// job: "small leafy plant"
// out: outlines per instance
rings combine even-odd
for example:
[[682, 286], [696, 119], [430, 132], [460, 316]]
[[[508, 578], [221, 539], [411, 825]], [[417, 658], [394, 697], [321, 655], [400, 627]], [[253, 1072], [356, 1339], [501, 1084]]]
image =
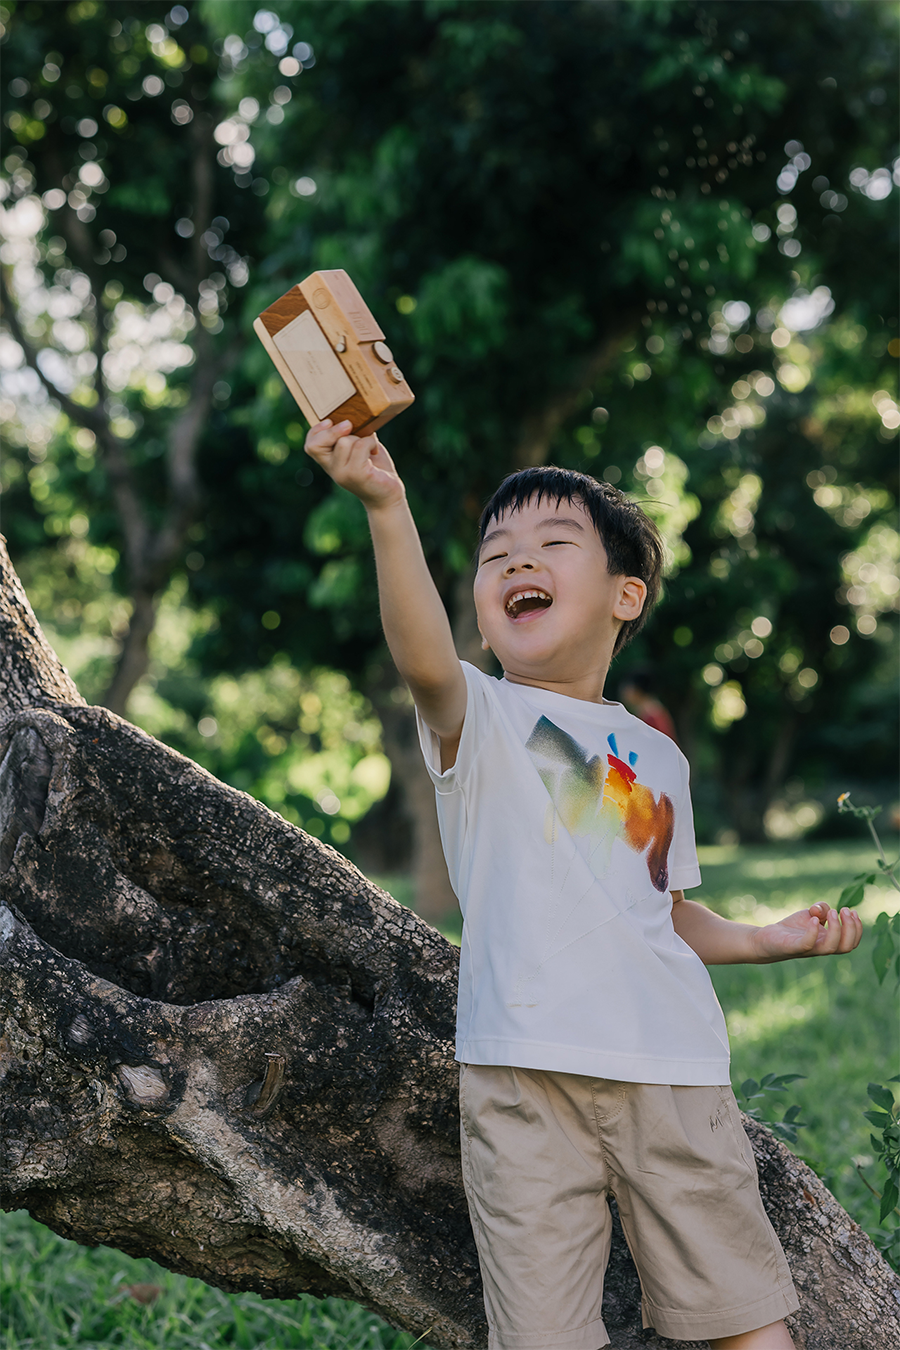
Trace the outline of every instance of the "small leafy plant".
[[[871, 1185], [857, 1163], [857, 1170], [865, 1185], [880, 1201], [879, 1221], [883, 1226], [895, 1215], [900, 1215], [900, 1107], [889, 1087], [870, 1082], [867, 1092], [876, 1109], [863, 1112], [879, 1133], [869, 1136], [874, 1151], [887, 1170], [887, 1179], [881, 1192]], [[877, 871], [860, 874], [842, 892], [838, 905], [853, 907], [861, 901], [866, 886], [883, 877], [895, 890], [900, 891], [900, 881], [897, 874], [900, 861], [889, 864], [873, 822], [881, 807], [857, 807], [851, 803], [848, 791], [838, 798], [838, 813], [849, 813], [866, 822], [877, 850]], [[874, 923], [875, 944], [872, 959], [878, 981], [882, 983], [890, 970], [900, 986], [900, 911], [892, 915], [881, 911]], [[885, 1257], [895, 1269], [900, 1269], [900, 1224], [893, 1220], [890, 1227], [884, 1227], [872, 1237]], [[895, 1076], [889, 1082], [900, 1083], [900, 1076]]]
[[[866, 886], [873, 884], [881, 877], [900, 892], [900, 880], [897, 875], [900, 861], [889, 864], [880, 839], [873, 823], [882, 807], [858, 807], [850, 802], [850, 792], [845, 792], [838, 799], [838, 810], [840, 814], [849, 813], [856, 818], [865, 821], [877, 849], [877, 870], [860, 874], [842, 891], [838, 905], [853, 908], [861, 902]], [[890, 915], [883, 911], [876, 918], [874, 928], [876, 941], [872, 961], [880, 984], [891, 969], [900, 983], [900, 912]]]
[[795, 1073], [779, 1075], [768, 1073], [758, 1082], [753, 1078], [745, 1080], [735, 1092], [738, 1101], [745, 1113], [753, 1119], [767, 1125], [777, 1137], [792, 1146], [796, 1145], [798, 1131], [805, 1124], [798, 1119], [801, 1109], [798, 1104], [787, 1106], [781, 1119], [771, 1118], [771, 1111], [763, 1114], [764, 1104], [775, 1105], [766, 1094], [783, 1092], [792, 1082], [803, 1079], [805, 1075]]
[[[886, 1168], [887, 1179], [880, 1194], [868, 1181], [858, 1163], [857, 1169], [866, 1186], [880, 1201], [879, 1221], [883, 1225], [895, 1215], [900, 1215], [898, 1204], [900, 1197], [900, 1106], [889, 1087], [870, 1082], [867, 1093], [876, 1109], [864, 1112], [865, 1116], [878, 1132], [869, 1136], [874, 1151]], [[895, 1269], [900, 1269], [900, 1226], [895, 1220], [890, 1228], [884, 1228], [876, 1236], [876, 1244]], [[892, 1083], [900, 1083], [900, 1074], [888, 1081]]]

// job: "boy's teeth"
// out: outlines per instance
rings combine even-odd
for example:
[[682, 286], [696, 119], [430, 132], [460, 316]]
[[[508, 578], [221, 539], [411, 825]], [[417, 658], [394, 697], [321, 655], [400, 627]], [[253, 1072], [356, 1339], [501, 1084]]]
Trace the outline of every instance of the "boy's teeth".
[[506, 604], [506, 611], [515, 618], [527, 601], [536, 600], [545, 605], [552, 603], [551, 597], [541, 590], [533, 589], [519, 592], [510, 597]]

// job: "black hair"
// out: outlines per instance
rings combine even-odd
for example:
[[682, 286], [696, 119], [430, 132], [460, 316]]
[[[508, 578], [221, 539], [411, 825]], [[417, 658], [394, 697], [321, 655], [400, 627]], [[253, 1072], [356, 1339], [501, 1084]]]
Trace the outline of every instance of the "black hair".
[[613, 654], [617, 654], [639, 631], [659, 598], [664, 557], [664, 547], [658, 529], [641, 508], [617, 488], [583, 473], [554, 466], [540, 466], [517, 471], [503, 480], [485, 506], [479, 521], [479, 549], [491, 522], [532, 502], [539, 503], [543, 500], [580, 503], [590, 517], [607, 554], [609, 575], [637, 576], [647, 585], [647, 596], [641, 613], [637, 618], [623, 622], [617, 636]]

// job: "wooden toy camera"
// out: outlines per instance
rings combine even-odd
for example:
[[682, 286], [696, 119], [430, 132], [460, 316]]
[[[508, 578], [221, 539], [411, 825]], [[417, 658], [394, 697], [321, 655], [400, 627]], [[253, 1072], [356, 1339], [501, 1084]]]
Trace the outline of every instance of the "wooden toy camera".
[[254, 328], [310, 426], [330, 417], [334, 423], [349, 419], [355, 435], [366, 435], [378, 429], [411, 404], [415, 399], [384, 340], [384, 335], [346, 271], [328, 270], [313, 273], [277, 300], [254, 321]]

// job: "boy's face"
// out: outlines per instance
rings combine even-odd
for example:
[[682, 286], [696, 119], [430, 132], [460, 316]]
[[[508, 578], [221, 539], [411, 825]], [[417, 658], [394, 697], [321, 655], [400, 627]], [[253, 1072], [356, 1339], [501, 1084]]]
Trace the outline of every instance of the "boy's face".
[[579, 501], [557, 503], [545, 500], [530, 503], [491, 522], [480, 550], [474, 593], [479, 630], [509, 675], [530, 681], [566, 684], [608, 667], [620, 623], [639, 615], [646, 595], [646, 585], [638, 578], [610, 575], [606, 550], [588, 513]]

